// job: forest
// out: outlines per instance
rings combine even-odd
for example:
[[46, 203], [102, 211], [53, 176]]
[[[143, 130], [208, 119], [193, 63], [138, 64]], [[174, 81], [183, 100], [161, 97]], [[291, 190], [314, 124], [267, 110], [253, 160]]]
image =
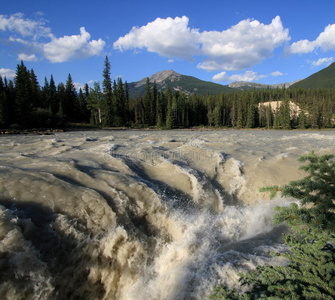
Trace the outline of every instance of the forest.
[[[83, 89], [76, 90], [70, 73], [65, 84], [61, 82], [56, 86], [53, 76], [46, 78], [43, 86], [40, 85], [33, 70], [28, 70], [22, 61], [17, 65], [16, 74], [13, 81], [0, 77], [0, 128], [59, 128], [79, 123], [102, 127], [160, 128], [164, 129], [185, 128], [204, 126], [222, 128], [253, 128], [280, 129], [333, 128], [335, 124], [334, 116], [335, 110], [335, 89], [307, 89], [303, 88], [289, 89], [284, 88], [241, 91], [216, 95], [190, 95], [168, 88], [164, 91], [158, 91], [156, 81], [152, 84], [147, 77], [145, 93], [134, 98], [129, 98], [128, 84], [120, 78], [116, 80], [111, 80], [111, 66], [107, 56], [104, 61], [103, 78], [102, 83], [96, 81], [91, 88], [86, 83]], [[290, 107], [293, 102], [298, 108], [294, 113]], [[276, 105], [268, 105], [269, 101]]]

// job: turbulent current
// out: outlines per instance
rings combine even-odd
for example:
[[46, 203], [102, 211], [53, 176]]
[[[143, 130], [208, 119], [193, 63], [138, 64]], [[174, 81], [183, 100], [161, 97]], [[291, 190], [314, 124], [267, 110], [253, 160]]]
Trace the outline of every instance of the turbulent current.
[[298, 168], [298, 157], [313, 150], [318, 154], [334, 153], [335, 131], [261, 131], [231, 130], [209, 131], [171, 131], [112, 130], [57, 133], [51, 136], [0, 136], [0, 299], [89, 299], [152, 300], [207, 299], [216, 284], [223, 283], [233, 287], [238, 285], [238, 275], [241, 271], [253, 269], [258, 265], [285, 263], [269, 255], [273, 251], [286, 251], [281, 242], [284, 226], [273, 227], [271, 220], [274, 206], [285, 205], [293, 199], [268, 200], [268, 194], [258, 192], [260, 187], [277, 184], [281, 185], [305, 176]]

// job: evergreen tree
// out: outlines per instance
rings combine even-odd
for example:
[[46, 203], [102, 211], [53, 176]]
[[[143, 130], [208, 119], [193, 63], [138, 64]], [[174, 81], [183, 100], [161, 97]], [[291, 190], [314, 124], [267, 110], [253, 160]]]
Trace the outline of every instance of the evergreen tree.
[[266, 116], [266, 125], [267, 129], [268, 129], [272, 128], [273, 124], [273, 118], [274, 118], [272, 110], [271, 105], [268, 105], [266, 108], [266, 112], [265, 110]]
[[286, 258], [287, 264], [283, 266], [268, 266], [258, 267], [256, 271], [249, 272], [241, 276], [241, 284], [250, 286], [250, 291], [242, 294], [222, 286], [217, 287], [211, 297], [213, 299], [335, 299], [335, 293], [335, 175], [335, 164], [333, 155], [316, 156], [313, 152], [300, 158], [300, 162], [309, 162], [300, 168], [310, 174], [306, 177], [282, 187], [275, 186], [262, 189], [264, 191], [270, 191], [272, 199], [279, 190], [283, 197], [293, 197], [300, 200], [302, 205], [292, 204], [288, 207], [278, 207], [274, 220], [275, 225], [285, 221], [293, 231], [285, 237], [285, 242], [290, 248], [289, 252], [277, 254]]
[[237, 119], [237, 102], [236, 98], [232, 100], [232, 105], [230, 113], [230, 123], [232, 127], [235, 127], [237, 122], [236, 123]]
[[52, 115], [54, 115], [58, 113], [59, 109], [59, 99], [57, 95], [57, 91], [55, 83], [53, 77], [53, 75], [51, 75], [50, 82], [48, 90], [48, 98], [49, 110]]
[[70, 73], [69, 75], [68, 73], [68, 78], [66, 83], [65, 86], [65, 98], [63, 104], [63, 113], [66, 117], [67, 121], [74, 122], [78, 121], [79, 104], [78, 103], [77, 92]]
[[14, 82], [11, 80], [7, 81], [6, 76], [4, 80], [5, 94], [6, 99], [5, 101], [7, 109], [8, 114], [7, 116], [8, 124], [12, 124], [16, 122], [16, 103], [15, 98], [16, 100]]
[[64, 107], [66, 107], [66, 102], [65, 104], [66, 99], [65, 86], [62, 82], [58, 84], [57, 88], [57, 92], [59, 99], [59, 110], [58, 114], [61, 118], [65, 119], [66, 118], [64, 110]]
[[0, 76], [0, 126], [7, 126], [9, 122], [8, 117], [8, 108], [6, 100], [6, 94], [4, 82], [2, 78], [2, 76]]
[[247, 115], [246, 126], [248, 128], [252, 128], [256, 127], [256, 121], [258, 118], [258, 110], [256, 101], [254, 98], [254, 93], [251, 95], [253, 96], [248, 105]]
[[125, 97], [124, 86], [121, 78], [118, 78], [117, 85], [114, 80], [114, 97], [115, 103], [114, 107], [115, 113], [114, 122], [114, 126], [124, 126], [125, 124]]
[[25, 127], [29, 126], [31, 112], [32, 110], [32, 98], [31, 100], [32, 92], [32, 88], [30, 74], [22, 60], [21, 64], [17, 66], [16, 74], [14, 79], [15, 83], [16, 111], [17, 122], [21, 125]]
[[164, 126], [165, 122], [164, 113], [164, 97], [163, 93], [159, 93], [157, 96], [156, 113], [156, 126], [160, 128]]
[[40, 107], [46, 109], [50, 109], [50, 88], [49, 83], [46, 77], [45, 77], [44, 81], [44, 85], [42, 89], [41, 94], [42, 100], [41, 98], [41, 103]]
[[213, 111], [215, 106], [214, 99], [213, 97], [209, 96], [208, 95], [206, 100], [207, 112], [207, 123], [210, 127], [211, 126], [214, 124]]
[[154, 123], [155, 119], [153, 119], [154, 115], [152, 111], [153, 107], [152, 102], [153, 104], [153, 97], [151, 91], [150, 82], [148, 77], [146, 80], [146, 84], [144, 100], [145, 112], [145, 124], [150, 125], [154, 125]]
[[86, 100], [83, 92], [81, 88], [79, 90], [78, 101], [79, 109], [78, 116], [77, 120], [80, 122], [85, 122], [85, 118], [86, 104]]
[[113, 95], [111, 76], [110, 68], [111, 70], [111, 68], [109, 60], [107, 56], [106, 55], [104, 63], [103, 78], [103, 82], [102, 84], [103, 88], [104, 104], [103, 113], [102, 111], [103, 119], [103, 125], [108, 126], [113, 126], [114, 116]]
[[153, 96], [151, 107], [151, 111], [152, 115], [151, 120], [152, 125], [155, 125], [157, 121], [157, 109], [158, 93], [157, 84], [155, 79], [153, 86], [152, 94], [152, 98]]
[[280, 127], [283, 129], [291, 129], [291, 118], [290, 103], [289, 99], [285, 98], [282, 102], [281, 106], [280, 107], [279, 113], [280, 121], [279, 119]]
[[94, 86], [91, 90], [87, 98], [87, 107], [90, 111], [90, 123], [94, 125], [98, 125], [101, 126], [102, 124], [102, 117], [103, 99], [103, 95], [101, 91], [100, 84], [99, 82], [94, 82]]
[[167, 108], [166, 125], [167, 129], [171, 129], [173, 128], [175, 124], [174, 123], [174, 113], [173, 109], [174, 109], [172, 105], [173, 105], [173, 96], [170, 88], [169, 86], [165, 94], [167, 101]]
[[32, 107], [40, 107], [41, 97], [41, 91], [39, 83], [36, 75], [35, 74], [33, 69], [31, 69], [30, 74], [31, 92], [31, 103]]
[[221, 103], [217, 103], [213, 111], [213, 117], [214, 125], [218, 127], [221, 126], [222, 126], [222, 105]]
[[240, 99], [237, 103], [237, 120], [236, 122], [237, 128], [241, 128], [245, 127], [243, 125], [244, 122], [243, 121], [244, 112], [243, 111], [243, 104], [241, 100]]
[[299, 129], [306, 129], [307, 127], [307, 121], [306, 116], [304, 111], [301, 111], [298, 118], [298, 125]]
[[130, 102], [129, 89], [127, 81], [126, 81], [124, 85], [124, 125], [129, 126], [130, 120], [131, 120], [130, 109]]

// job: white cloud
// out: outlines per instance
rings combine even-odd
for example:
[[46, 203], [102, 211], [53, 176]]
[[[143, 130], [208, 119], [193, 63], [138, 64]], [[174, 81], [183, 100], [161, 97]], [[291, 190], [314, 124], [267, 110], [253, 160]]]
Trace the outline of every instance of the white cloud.
[[222, 72], [221, 72], [213, 76], [212, 79], [215, 81], [221, 82], [224, 81], [229, 81], [229, 77], [228, 77], [226, 72], [224, 71]]
[[100, 39], [97, 42], [96, 40], [90, 41], [90, 34], [86, 31], [84, 27], [80, 27], [80, 35], [65, 36], [60, 38], [55, 38], [50, 42], [43, 45], [43, 51], [46, 58], [53, 63], [57, 63], [64, 62], [69, 60], [75, 56], [86, 57], [99, 54], [102, 50], [106, 43]]
[[17, 33], [24, 37], [31, 36], [35, 38], [43, 36], [49, 36], [51, 31], [50, 27], [45, 27], [45, 21], [41, 19], [36, 21], [28, 19], [24, 19], [24, 15], [21, 13], [17, 13], [8, 17], [4, 15], [0, 15], [0, 30], [5, 31], [9, 31]]
[[313, 66], [318, 66], [323, 65], [323, 64], [327, 66], [331, 64], [333, 61], [334, 63], [334, 57], [330, 57], [326, 58], [321, 58], [316, 61], [309, 61], [312, 65]]
[[13, 70], [12, 69], [0, 68], [0, 76], [8, 78], [14, 78], [16, 74], [17, 73]]
[[214, 75], [212, 79], [216, 81], [225, 81], [229, 82], [238, 81], [245, 81], [249, 82], [257, 80], [266, 77], [266, 75], [262, 75], [257, 73], [258, 72], [250, 71], [245, 71], [244, 73], [240, 74], [236, 74], [229, 76], [227, 76], [226, 72], [222, 72], [215, 75]]
[[305, 53], [309, 53], [313, 51], [316, 46], [316, 44], [315, 42], [311, 42], [305, 39], [306, 40], [301, 40], [292, 44], [289, 49], [289, 52], [293, 54], [297, 54], [298, 53], [302, 54]]
[[276, 16], [270, 24], [266, 25], [256, 20], [244, 20], [233, 26], [229, 29], [221, 32], [216, 31], [204, 32], [201, 35], [202, 51], [207, 57], [204, 62], [200, 63], [198, 67], [205, 70], [212, 71], [221, 69], [226, 70], [240, 70], [248, 68], [258, 63], [267, 58], [271, 57], [274, 49], [278, 47], [290, 39], [288, 29], [284, 29], [280, 17]]
[[[53, 35], [50, 28], [45, 26], [45, 21], [41, 19], [37, 21], [28, 19], [25, 19], [23, 14], [19, 13], [9, 16], [0, 15], [0, 30], [5, 31], [9, 31], [13, 35], [9, 37], [9, 42], [20, 44], [22, 48], [18, 57], [20, 59], [35, 61], [39, 60], [38, 55], [42, 55], [51, 62], [56, 63], [64, 62], [74, 58], [86, 58], [91, 56], [98, 55], [102, 52], [106, 43], [101, 39], [95, 40], [91, 40], [91, 35], [86, 31], [84, 27], [80, 27], [80, 35], [63, 36], [58, 38]], [[45, 42], [45, 38], [50, 39], [50, 42]]]
[[325, 51], [331, 50], [335, 50], [335, 24], [331, 24], [327, 26], [326, 26], [323, 32], [321, 32], [317, 38], [313, 41], [310, 41], [306, 39], [302, 40], [299, 41], [292, 44], [289, 49], [289, 53], [294, 54], [298, 53], [300, 54], [305, 53], [309, 53], [313, 51], [317, 48], [319, 48]]
[[198, 53], [199, 48], [198, 43], [199, 37], [199, 33], [197, 29], [192, 29], [188, 27], [189, 19], [185, 16], [181, 17], [177, 17], [174, 19], [170, 18], [164, 19], [158, 18], [154, 21], [149, 23], [146, 25], [139, 28], [134, 26], [131, 31], [123, 37], [121, 37], [113, 44], [114, 48], [123, 51], [131, 49], [141, 49], [145, 48], [150, 52], [154, 52], [166, 57], [175, 57], [184, 58], [191, 61], [193, 55]]
[[204, 69], [209, 71], [222, 70], [239, 70], [248, 68], [255, 64], [260, 62], [266, 58], [271, 57], [274, 49], [278, 47], [290, 39], [288, 31], [283, 26], [279, 16], [275, 17], [270, 24], [266, 25], [256, 20], [244, 20], [224, 31], [208, 31], [200, 32], [199, 29], [192, 29], [188, 26], [189, 20], [185, 15], [181, 18], [177, 17], [176, 18], [158, 19], [139, 28], [135, 27], [126, 35], [118, 39], [114, 44], [114, 48], [123, 51], [131, 49], [146, 49], [150, 52], [154, 52], [166, 57], [173, 58], [183, 58], [191, 61], [193, 56], [201, 56], [206, 57], [204, 61], [198, 64], [198, 68]]
[[22, 53], [18, 54], [18, 60], [28, 61], [32, 61], [34, 62], [38, 61], [37, 56], [36, 58], [35, 54], [28, 55], [28, 54], [27, 54]]
[[274, 71], [276, 72], [272, 72], [271, 75], [272, 76], [274, 77], [279, 76], [283, 76], [284, 74], [283, 73], [279, 71]]
[[100, 37], [98, 40], [93, 40], [88, 43], [82, 50], [82, 54], [84, 57], [88, 57], [98, 55], [102, 52], [103, 49], [106, 44]]

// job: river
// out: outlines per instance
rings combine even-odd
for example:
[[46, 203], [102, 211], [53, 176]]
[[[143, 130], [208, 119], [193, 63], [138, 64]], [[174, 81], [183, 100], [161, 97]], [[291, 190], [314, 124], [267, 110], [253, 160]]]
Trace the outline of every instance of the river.
[[191, 130], [160, 131], [148, 130], [108, 130], [56, 133], [51, 136], [26, 135], [0, 136], [0, 299], [87, 299], [154, 300], [207, 299], [216, 284], [224, 283], [231, 287], [238, 286], [238, 272], [255, 268], [258, 264], [281, 264], [280, 259], [271, 257], [271, 251], [286, 251], [281, 239], [285, 226], [274, 227], [271, 223], [274, 206], [287, 204], [294, 199], [277, 198], [270, 201], [268, 194], [259, 192], [260, 186], [281, 185], [304, 176], [297, 161], [300, 156], [314, 150], [318, 154], [334, 153], [335, 131]]

